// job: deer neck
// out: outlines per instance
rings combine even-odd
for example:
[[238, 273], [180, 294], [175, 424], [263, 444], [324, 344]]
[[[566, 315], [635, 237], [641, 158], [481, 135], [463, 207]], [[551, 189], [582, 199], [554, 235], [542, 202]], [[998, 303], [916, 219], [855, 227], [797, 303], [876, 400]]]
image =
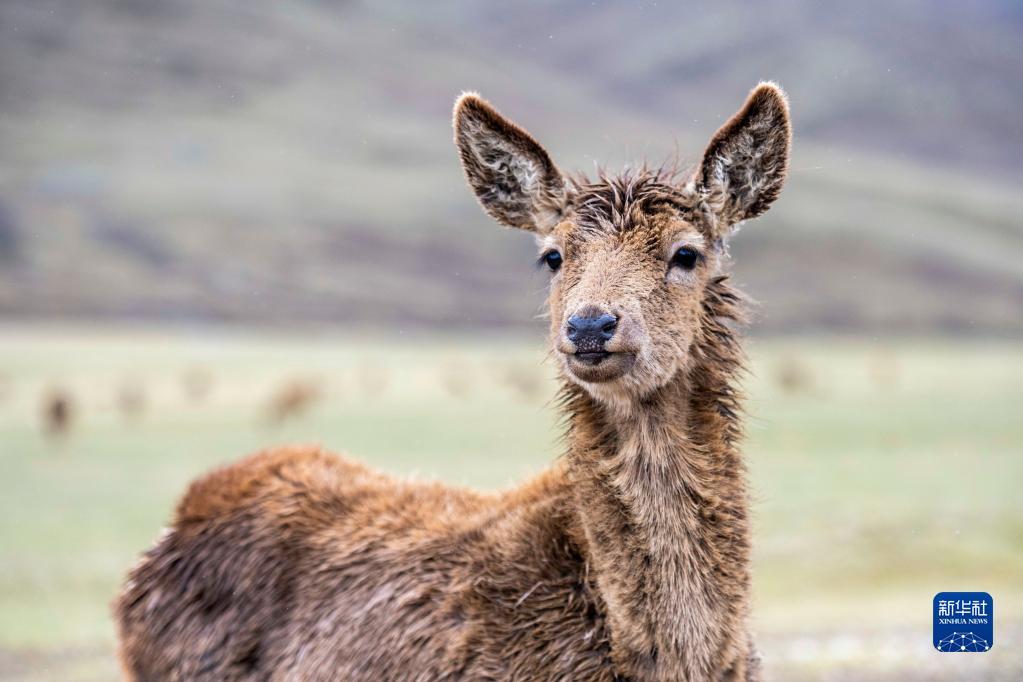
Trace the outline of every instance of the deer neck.
[[740, 675], [748, 652], [745, 624], [749, 583], [749, 541], [744, 467], [734, 444], [739, 435], [737, 397], [731, 382], [740, 368], [740, 352], [727, 326], [721, 326], [727, 336], [697, 342], [690, 367], [628, 414], [602, 406], [577, 386], [566, 387], [570, 427], [568, 458], [580, 521], [587, 539], [589, 565], [607, 608], [615, 660], [619, 674], [636, 679], [711, 679], [730, 667]]

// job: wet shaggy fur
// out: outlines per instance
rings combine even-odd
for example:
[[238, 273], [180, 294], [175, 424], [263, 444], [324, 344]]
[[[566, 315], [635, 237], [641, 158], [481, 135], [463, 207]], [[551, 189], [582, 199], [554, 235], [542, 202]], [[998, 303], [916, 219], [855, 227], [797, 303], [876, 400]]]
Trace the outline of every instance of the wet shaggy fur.
[[[455, 135], [467, 177], [485, 209], [502, 223], [536, 233], [542, 253], [557, 248], [565, 260], [550, 283], [551, 342], [562, 376], [561, 404], [567, 424], [567, 453], [540, 476], [511, 491], [489, 494], [431, 483], [401, 481], [315, 447], [269, 449], [193, 482], [164, 535], [132, 571], [115, 605], [123, 671], [136, 680], [759, 680], [758, 658], [748, 633], [750, 538], [744, 468], [739, 450], [742, 353], [736, 329], [743, 319], [743, 299], [723, 274], [724, 241], [733, 223], [762, 213], [781, 187], [788, 156], [788, 108], [779, 90], [762, 84], [712, 141], [699, 168], [689, 177], [643, 170], [592, 181], [566, 179], [534, 139], [473, 95], [456, 104]], [[563, 330], [566, 318], [581, 309], [612, 310], [619, 320], [604, 374], [581, 367]], [[694, 268], [679, 268], [671, 258], [680, 243], [700, 253]]]

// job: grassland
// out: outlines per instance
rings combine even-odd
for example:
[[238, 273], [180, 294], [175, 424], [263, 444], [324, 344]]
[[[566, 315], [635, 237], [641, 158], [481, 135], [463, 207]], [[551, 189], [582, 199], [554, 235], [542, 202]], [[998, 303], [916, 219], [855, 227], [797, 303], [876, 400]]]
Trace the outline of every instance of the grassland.
[[[514, 484], [558, 455], [560, 428], [548, 403], [554, 384], [537, 340], [405, 338], [390, 342], [329, 335], [0, 327], [0, 679], [109, 679], [115, 675], [108, 604], [132, 558], [155, 538], [187, 480], [210, 467], [271, 443], [316, 442], [351, 453], [391, 472], [493, 488]], [[756, 501], [755, 627], [775, 679], [1018, 679], [1023, 670], [1018, 645], [1023, 615], [1023, 509], [1018, 490], [1023, 476], [1023, 347], [1007, 343], [874, 342], [813, 339], [752, 341], [747, 451]], [[934, 592], [956, 589], [987, 590], [996, 597], [996, 646], [988, 655], [955, 657], [936, 654], [929, 646], [930, 605]], [[282, 384], [297, 380], [318, 384], [324, 396], [304, 414], [276, 425], [265, 417], [269, 398]], [[45, 438], [40, 429], [40, 397], [57, 385], [74, 398], [74, 420], [66, 438]], [[144, 397], [144, 408], [128, 419], [117, 406], [126, 387]], [[208, 395], [189, 395], [185, 384], [199, 372], [208, 379]]]

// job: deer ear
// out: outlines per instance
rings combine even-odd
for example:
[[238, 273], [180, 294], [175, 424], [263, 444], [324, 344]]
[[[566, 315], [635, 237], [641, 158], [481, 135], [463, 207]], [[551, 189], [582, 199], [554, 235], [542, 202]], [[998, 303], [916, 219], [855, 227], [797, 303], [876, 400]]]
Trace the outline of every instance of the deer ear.
[[718, 224], [725, 228], [764, 213], [780, 193], [787, 174], [791, 139], [791, 128], [787, 98], [779, 87], [771, 83], [762, 83], [752, 90], [745, 103], [713, 136], [705, 152], [696, 177], [696, 189], [703, 197], [707, 205], [716, 215]]
[[543, 233], [557, 224], [565, 206], [566, 192], [564, 179], [544, 148], [524, 130], [502, 116], [487, 102], [474, 93], [466, 93], [456, 101], [454, 112], [455, 141], [468, 182], [484, 209], [499, 222], [508, 226]]

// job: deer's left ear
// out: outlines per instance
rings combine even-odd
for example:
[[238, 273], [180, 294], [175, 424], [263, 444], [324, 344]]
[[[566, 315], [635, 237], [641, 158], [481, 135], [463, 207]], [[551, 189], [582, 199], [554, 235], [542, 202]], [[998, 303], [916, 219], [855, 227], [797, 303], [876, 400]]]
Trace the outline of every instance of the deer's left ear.
[[467, 179], [484, 209], [501, 224], [544, 234], [559, 222], [566, 201], [566, 187], [564, 178], [544, 148], [524, 130], [498, 113], [490, 104], [474, 93], [466, 93], [457, 100], [454, 110], [455, 141]]
[[772, 83], [761, 83], [751, 92], [742, 108], [718, 130], [709, 143], [696, 176], [696, 189], [702, 196], [706, 204], [716, 215], [716, 221], [722, 230], [741, 221], [755, 217], [765, 212], [780, 193], [787, 174], [791, 139], [791, 130], [788, 103], [783, 91]]

